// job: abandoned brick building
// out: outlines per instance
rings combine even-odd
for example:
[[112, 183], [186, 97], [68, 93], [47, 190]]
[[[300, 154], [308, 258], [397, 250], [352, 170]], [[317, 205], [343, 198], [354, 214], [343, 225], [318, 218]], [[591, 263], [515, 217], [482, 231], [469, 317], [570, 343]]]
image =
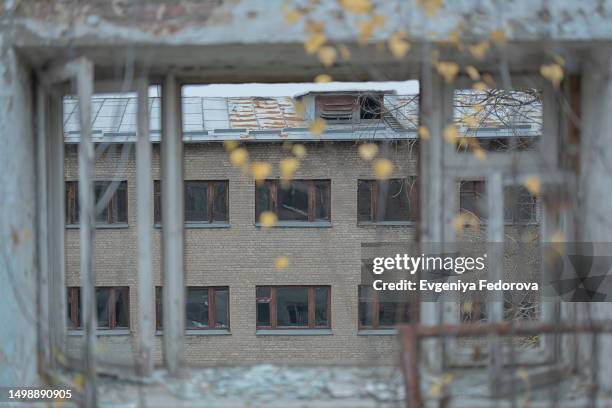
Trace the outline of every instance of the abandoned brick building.
[[[414, 320], [418, 305], [391, 299], [361, 283], [362, 244], [415, 241], [418, 206], [418, 179], [417, 162], [418, 148], [416, 119], [419, 95], [397, 95], [391, 92], [311, 92], [294, 98], [183, 97], [186, 321], [186, 361], [190, 364], [265, 362], [323, 364], [392, 364], [396, 358], [395, 324]], [[95, 262], [99, 345], [103, 361], [124, 363], [135, 354], [138, 299], [135, 160], [134, 156], [136, 97], [111, 95], [93, 99], [92, 133], [98, 152], [95, 163], [95, 196], [103, 204], [96, 215]], [[73, 352], [81, 346], [78, 179], [77, 144], [80, 136], [75, 98], [64, 100], [67, 307], [69, 323], [69, 345]], [[162, 313], [160, 159], [160, 100], [152, 97], [149, 101], [153, 160], [152, 216], [156, 328], [155, 361], [161, 364]], [[527, 149], [541, 135], [541, 113], [536, 106], [514, 130], [492, 118], [478, 128], [464, 129], [465, 133], [476, 138], [485, 151], [508, 148], [510, 139], [521, 140]], [[523, 188], [515, 189], [504, 216], [509, 228], [533, 228], [538, 222], [536, 199]], [[461, 210], [485, 221], [480, 195], [484, 194], [483, 180], [466, 180], [458, 184], [457, 195]], [[247, 150], [251, 163], [271, 163], [273, 171], [259, 184], [234, 161], [227, 148], [237, 142]], [[371, 142], [379, 147], [379, 155], [392, 161], [394, 170], [387, 181], [378, 181], [369, 161], [359, 155], [359, 145]], [[300, 156], [299, 166], [288, 180], [279, 163], [284, 159]], [[269, 229], [259, 224], [261, 212], [274, 211], [279, 221]], [[319, 117], [328, 124], [324, 133], [317, 137], [308, 128]], [[113, 196], [102, 198], [109, 186]]]

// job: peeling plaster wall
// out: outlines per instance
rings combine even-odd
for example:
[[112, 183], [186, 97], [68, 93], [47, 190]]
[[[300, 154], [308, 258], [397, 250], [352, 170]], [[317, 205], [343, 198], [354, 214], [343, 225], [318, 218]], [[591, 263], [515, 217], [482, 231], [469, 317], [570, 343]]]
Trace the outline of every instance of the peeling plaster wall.
[[35, 186], [35, 151], [33, 136], [31, 84], [27, 67], [22, 64], [12, 48], [7, 47], [3, 37], [0, 33], [0, 232], [0, 386], [32, 386], [36, 380], [37, 351], [36, 344], [36, 288], [35, 241], [36, 237], [35, 224], [36, 205]]

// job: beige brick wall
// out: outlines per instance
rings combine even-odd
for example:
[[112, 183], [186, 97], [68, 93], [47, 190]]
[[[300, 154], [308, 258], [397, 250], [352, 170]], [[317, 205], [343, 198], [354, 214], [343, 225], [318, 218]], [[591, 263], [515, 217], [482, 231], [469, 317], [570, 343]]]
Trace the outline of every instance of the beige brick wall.
[[[391, 336], [359, 336], [357, 328], [358, 297], [357, 288], [360, 281], [360, 243], [408, 241], [414, 239], [414, 226], [357, 227], [357, 179], [374, 177], [369, 164], [358, 157], [356, 144], [351, 143], [323, 143], [307, 146], [308, 153], [295, 174], [296, 178], [331, 178], [331, 210], [332, 228], [278, 228], [262, 229], [255, 227], [255, 182], [232, 167], [222, 146], [218, 144], [185, 144], [185, 179], [229, 179], [229, 213], [231, 227], [226, 229], [185, 229], [185, 260], [186, 284], [192, 286], [229, 286], [231, 336], [188, 335], [186, 339], [186, 362], [194, 365], [266, 362], [312, 364], [387, 364], [392, 362], [396, 339]], [[137, 281], [136, 258], [137, 249], [134, 145], [126, 145], [130, 149], [126, 164], [120, 165], [121, 146], [111, 146], [97, 159], [95, 173], [96, 180], [122, 179], [128, 183], [128, 229], [97, 229], [95, 239], [95, 258], [96, 286], [130, 286], [130, 300], [131, 336], [107, 336], [99, 338], [100, 350], [108, 359], [118, 358], [114, 350], [121, 352], [123, 361], [127, 358], [126, 348], [134, 350], [137, 325]], [[255, 305], [255, 286], [260, 285], [332, 285], [332, 336], [256, 336]], [[395, 166], [393, 177], [402, 177], [416, 174], [416, 154], [407, 144], [391, 145], [388, 154]], [[79, 229], [66, 229], [67, 285], [79, 286]], [[252, 161], [270, 161], [274, 166], [274, 177], [278, 176], [278, 161], [290, 154], [279, 144], [252, 144], [247, 147]], [[161, 286], [160, 261], [161, 251], [160, 232], [151, 222], [154, 250], [154, 282]], [[66, 180], [78, 180], [76, 147], [68, 147], [66, 154]], [[289, 256], [290, 266], [283, 270], [274, 269], [274, 260], [278, 255]], [[159, 145], [154, 147], [153, 178], [159, 179]], [[156, 338], [156, 358], [161, 361], [161, 336]], [[78, 348], [79, 337], [69, 336], [74, 351]]]

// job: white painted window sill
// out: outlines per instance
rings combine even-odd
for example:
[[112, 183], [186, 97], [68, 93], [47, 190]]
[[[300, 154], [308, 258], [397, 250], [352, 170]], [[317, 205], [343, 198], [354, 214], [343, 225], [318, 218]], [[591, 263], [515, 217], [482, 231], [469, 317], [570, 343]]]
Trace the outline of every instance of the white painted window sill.
[[389, 328], [391, 329], [362, 329], [358, 331], [358, 335], [361, 336], [396, 336], [398, 333], [397, 329]]
[[[280, 221], [275, 224], [269, 227], [272, 228], [331, 228], [333, 223], [326, 221], [318, 221], [314, 222], [302, 221]], [[261, 223], [255, 223], [255, 227], [262, 227]]]
[[[224, 336], [231, 335], [231, 331], [228, 329], [203, 329], [199, 330], [193, 329], [188, 329], [184, 332], [186, 336]], [[163, 330], [156, 330], [155, 335], [158, 336], [163, 336]]]
[[[129, 224], [127, 223], [116, 223], [112, 224], [96, 224], [95, 227], [97, 229], [125, 229], [129, 228]], [[80, 224], [66, 224], [65, 227], [67, 229], [78, 229], [80, 228]]]
[[327, 336], [332, 335], [332, 329], [257, 329], [256, 332], [256, 336]]
[[[131, 331], [128, 329], [110, 329], [106, 330], [96, 330], [96, 336], [127, 336], [131, 335]], [[84, 330], [68, 330], [68, 336], [84, 336], [85, 333]]]

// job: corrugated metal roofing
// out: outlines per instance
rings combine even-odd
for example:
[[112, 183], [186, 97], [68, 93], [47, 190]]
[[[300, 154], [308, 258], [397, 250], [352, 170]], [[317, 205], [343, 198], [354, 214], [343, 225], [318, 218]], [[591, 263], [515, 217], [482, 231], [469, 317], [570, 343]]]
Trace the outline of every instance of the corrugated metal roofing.
[[[198, 141], [250, 140], [254, 141], [293, 140], [315, 140], [314, 136], [308, 131], [309, 123], [299, 118], [292, 97], [183, 97], [183, 129], [185, 141]], [[326, 140], [388, 139], [404, 139], [415, 138], [418, 125], [418, 95], [407, 95], [385, 94], [383, 120], [358, 123], [329, 124], [324, 136]], [[137, 108], [135, 96], [120, 97], [96, 96], [92, 102], [92, 124], [94, 141], [133, 141], [136, 129], [136, 114]], [[492, 115], [481, 123], [482, 130], [475, 131], [465, 126], [460, 117], [472, 113], [469, 104], [463, 104], [463, 108], [457, 108], [457, 119], [461, 130], [483, 137], [517, 135], [516, 131], [508, 132], [508, 128], [497, 115]], [[79, 130], [77, 101], [73, 98], [64, 98], [64, 129], [66, 142], [77, 142]], [[527, 125], [518, 128], [521, 135], [541, 134], [541, 103], [521, 111], [520, 122]], [[158, 141], [160, 137], [160, 97], [150, 97], [149, 102], [151, 140]], [[473, 94], [461, 97], [464, 102], [470, 99]]]

